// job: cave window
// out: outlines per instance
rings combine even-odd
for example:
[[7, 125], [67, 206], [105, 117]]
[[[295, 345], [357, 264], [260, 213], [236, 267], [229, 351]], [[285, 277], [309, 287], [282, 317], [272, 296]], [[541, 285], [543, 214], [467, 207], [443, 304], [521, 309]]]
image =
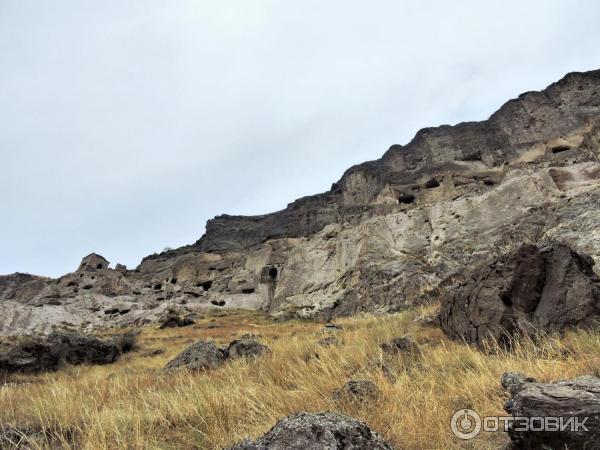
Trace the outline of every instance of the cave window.
[[172, 278], [170, 282], [172, 283], [170, 284], [176, 284], [177, 282], [177, 278]]
[[97, 267], [97, 269], [102, 269], [103, 267], [103, 265], [102, 264], [98, 264]]
[[398, 197], [398, 202], [402, 204], [410, 204], [414, 202], [415, 198], [415, 196], [411, 194], [401, 193]]
[[253, 288], [245, 288], [247, 289], [242, 289], [242, 293], [245, 294], [251, 294], [255, 292], [255, 289]]
[[157, 283], [159, 284], [154, 285], [154, 290], [160, 290], [162, 288], [162, 284], [161, 283]]
[[504, 291], [500, 293], [500, 297], [504, 305], [508, 307], [512, 306], [512, 299], [509, 293], [505, 291]]
[[272, 280], [276, 280], [278, 275], [278, 271], [277, 268], [273, 267], [269, 270], [269, 272], [268, 273]]
[[565, 145], [560, 145], [552, 148], [552, 153], [557, 154], [555, 153], [559, 153], [570, 150], [570, 147]]
[[424, 186], [428, 189], [435, 188], [439, 187], [440, 185], [439, 181], [435, 178], [432, 178], [426, 182]]
[[202, 287], [204, 291], [208, 291], [212, 286], [213, 281], [207, 281], [205, 282], [199, 283], [198, 282], [197, 287]]

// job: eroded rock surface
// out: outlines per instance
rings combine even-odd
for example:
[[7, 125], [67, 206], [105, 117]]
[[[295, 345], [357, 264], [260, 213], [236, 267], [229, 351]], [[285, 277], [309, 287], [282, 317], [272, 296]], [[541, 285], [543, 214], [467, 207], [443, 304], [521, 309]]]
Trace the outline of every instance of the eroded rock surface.
[[183, 369], [193, 370], [214, 369], [222, 365], [226, 359], [226, 355], [223, 349], [216, 346], [214, 342], [210, 341], [199, 341], [186, 349], [175, 358], [168, 363], [165, 368], [166, 370]]
[[310, 413], [302, 412], [281, 420], [267, 433], [261, 438], [255, 441], [246, 441], [229, 448], [228, 450], [375, 450], [393, 450], [392, 446], [384, 441], [382, 437], [373, 431], [365, 424], [342, 414], [331, 412]]
[[212, 341], [199, 341], [186, 349], [166, 365], [165, 370], [186, 369], [193, 371], [207, 369], [215, 369], [230, 359], [243, 358], [255, 359], [270, 352], [268, 347], [249, 337], [246, 337], [232, 341], [227, 347], [220, 348]]
[[[540, 418], [534, 425], [533, 430], [524, 431], [522, 422], [517, 420], [510, 425], [508, 432], [512, 442], [506, 450], [529, 450], [546, 449], [595, 450], [600, 449], [600, 379], [590, 376], [583, 376], [573, 380], [550, 383], [536, 383], [530, 379], [520, 380], [515, 384], [510, 384], [511, 397], [505, 407], [506, 411], [514, 417]], [[560, 426], [560, 423], [569, 424], [583, 424], [583, 426]], [[540, 430], [542, 422], [551, 424], [545, 427], [544, 431]], [[550, 422], [546, 422], [543, 418], [550, 418]]]
[[22, 339], [13, 344], [8, 344], [6, 348], [0, 352], [0, 373], [37, 373], [58, 370], [65, 362], [73, 365], [88, 364], [109, 364], [117, 360], [121, 354], [131, 351], [135, 344], [135, 334], [130, 333], [111, 339], [101, 339], [97, 337], [76, 333], [54, 332], [47, 337], [30, 337]]
[[245, 337], [243, 338], [232, 341], [227, 348], [227, 358], [257, 358], [269, 352], [269, 348], [250, 337]]
[[594, 261], [590, 256], [579, 253], [567, 246], [555, 243], [537, 245], [527, 244], [494, 260], [466, 270], [461, 279], [442, 299], [441, 322], [444, 332], [451, 337], [483, 346], [486, 341], [505, 342], [513, 335], [519, 333], [534, 333], [538, 330], [550, 332], [563, 330], [568, 327], [594, 325], [600, 318], [600, 279], [593, 270]]
[[380, 159], [351, 167], [326, 193], [299, 199], [280, 212], [254, 217], [220, 216], [208, 222], [204, 236], [194, 244], [147, 257], [133, 270], [108, 268], [106, 259], [92, 253], [77, 271], [55, 280], [19, 274], [0, 277], [0, 335], [34, 332], [50, 332], [53, 326], [67, 324], [86, 331], [105, 326], [126, 326], [156, 323], [169, 308], [178, 307], [184, 315], [211, 309], [232, 308], [262, 309], [277, 317], [320, 317], [328, 319], [363, 311], [384, 312], [397, 310], [435, 298], [464, 268], [504, 254], [524, 243], [557, 240], [599, 261], [600, 252], [600, 71], [570, 74], [540, 92], [528, 92], [506, 103], [486, 121], [422, 129], [408, 145], [393, 145]]

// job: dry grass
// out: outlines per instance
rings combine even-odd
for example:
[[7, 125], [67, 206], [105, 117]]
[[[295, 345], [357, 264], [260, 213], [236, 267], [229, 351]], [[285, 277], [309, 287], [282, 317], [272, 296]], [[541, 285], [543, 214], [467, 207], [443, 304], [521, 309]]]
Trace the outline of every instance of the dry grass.
[[[473, 441], [463, 442], [452, 437], [448, 420], [457, 409], [471, 407], [484, 415], [501, 414], [505, 395], [499, 385], [499, 378], [504, 371], [520, 371], [544, 381], [567, 378], [595, 372], [600, 366], [600, 334], [581, 332], [569, 334], [562, 339], [547, 337], [540, 343], [520, 342], [512, 353], [502, 352], [482, 353], [468, 346], [448, 341], [438, 329], [418, 327], [412, 320], [422, 309], [393, 316], [353, 318], [339, 321], [345, 329], [336, 333], [340, 343], [327, 347], [318, 344], [323, 325], [306, 322], [274, 323], [257, 314], [238, 312], [206, 319], [189, 328], [165, 330], [145, 329], [140, 337], [140, 349], [110, 366], [71, 367], [59, 372], [30, 378], [18, 377], [16, 383], [0, 387], [0, 424], [23, 426], [45, 431], [46, 441], [40, 448], [95, 449], [219, 449], [248, 437], [257, 437], [266, 431], [281, 417], [300, 410], [337, 410], [365, 421], [400, 449], [498, 449], [506, 439], [502, 434], [483, 434]], [[257, 361], [234, 361], [217, 370], [195, 374], [187, 373], [163, 374], [160, 370], [168, 361], [189, 344], [201, 338], [211, 338], [222, 344], [249, 331], [255, 334], [272, 349], [272, 354]], [[421, 362], [396, 360], [392, 362], [394, 376], [392, 380], [371, 361], [382, 357], [378, 347], [383, 340], [409, 333], [421, 343], [424, 356]], [[331, 392], [350, 379], [369, 379], [379, 386], [382, 394], [376, 402], [366, 405], [337, 404], [331, 400]], [[165, 349], [164, 355], [148, 356], [151, 350]]]

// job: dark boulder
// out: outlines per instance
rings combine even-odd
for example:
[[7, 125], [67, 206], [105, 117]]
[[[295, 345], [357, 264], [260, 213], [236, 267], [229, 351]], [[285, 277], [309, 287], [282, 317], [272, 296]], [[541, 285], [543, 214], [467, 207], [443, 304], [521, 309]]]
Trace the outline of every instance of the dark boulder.
[[257, 358], [269, 352], [269, 348], [252, 338], [244, 337], [243, 338], [232, 341], [227, 348], [227, 358]]
[[506, 450], [568, 449], [573, 450], [600, 450], [600, 379], [590, 376], [584, 376], [572, 380], [553, 383], [539, 383], [523, 380], [508, 386], [511, 396], [504, 409], [515, 418], [535, 418], [531, 427], [525, 427], [522, 419], [515, 419], [509, 426], [508, 431], [511, 441]]
[[94, 336], [75, 333], [55, 332], [48, 336], [48, 340], [49, 344], [59, 351], [67, 363], [75, 365], [82, 364], [108, 364], [117, 360], [121, 353], [118, 344], [113, 340], [102, 340]]
[[61, 365], [63, 361], [63, 355], [60, 349], [50, 343], [31, 338], [25, 338], [20, 342], [0, 353], [0, 372], [7, 373], [37, 373], [57, 370]]
[[162, 329], [168, 328], [183, 327], [193, 325], [195, 322], [191, 317], [187, 316], [183, 316], [173, 313], [171, 313], [161, 320], [159, 328]]
[[392, 446], [384, 441], [378, 434], [374, 432], [364, 423], [344, 415], [332, 412], [321, 412], [313, 413], [301, 412], [281, 420], [268, 432], [262, 437], [255, 441], [245, 441], [229, 448], [229, 450], [376, 450], [393, 450]]
[[466, 270], [460, 277], [461, 281], [455, 289], [442, 296], [441, 325], [444, 332], [450, 337], [482, 346], [489, 341], [508, 343], [513, 335], [523, 333], [532, 334], [539, 330], [547, 332], [561, 331], [570, 326], [590, 326], [600, 318], [600, 280], [592, 268], [594, 263], [591, 257], [581, 254], [562, 244], [551, 243], [539, 246], [527, 244], [490, 262]]
[[9, 373], [37, 373], [58, 370], [65, 362], [73, 365], [86, 364], [108, 364], [117, 360], [121, 354], [131, 351], [135, 347], [136, 333], [126, 333], [116, 338], [104, 340], [94, 336], [70, 332], [54, 332], [46, 337], [26, 337], [18, 341], [0, 353], [0, 372]]
[[213, 369], [219, 367], [225, 362], [226, 356], [225, 350], [218, 348], [213, 341], [199, 341], [186, 349], [165, 366], [165, 370], [184, 369], [192, 370]]
[[383, 352], [390, 355], [399, 354], [416, 357], [421, 357], [421, 352], [420, 348], [418, 344], [412, 337], [408, 336], [401, 336], [393, 339], [389, 342], [384, 343], [380, 346]]

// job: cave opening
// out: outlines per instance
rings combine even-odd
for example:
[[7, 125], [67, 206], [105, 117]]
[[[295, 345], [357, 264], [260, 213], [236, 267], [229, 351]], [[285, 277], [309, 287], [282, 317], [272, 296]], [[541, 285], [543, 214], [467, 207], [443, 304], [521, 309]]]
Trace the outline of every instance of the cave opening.
[[428, 189], [435, 188], [439, 187], [440, 185], [439, 181], [435, 178], [432, 178], [426, 182], [424, 186], [424, 187]]
[[268, 273], [270, 277], [272, 280], [276, 280], [278, 275], [278, 271], [277, 268], [273, 267], [271, 267]]
[[401, 204], [410, 204], [414, 202], [415, 200], [415, 196], [411, 194], [404, 193], [400, 193], [398, 197], [398, 202]]
[[202, 287], [204, 291], [207, 291], [212, 287], [213, 281], [208, 280], [210, 281], [201, 282], [196, 285], [198, 287]]
[[242, 293], [245, 294], [251, 294], [255, 292], [255, 289], [253, 288], [244, 288], [246, 289], [242, 289]]
[[569, 146], [565, 145], [560, 145], [552, 148], [551, 150], [553, 154], [559, 153], [567, 151], [571, 149]]

